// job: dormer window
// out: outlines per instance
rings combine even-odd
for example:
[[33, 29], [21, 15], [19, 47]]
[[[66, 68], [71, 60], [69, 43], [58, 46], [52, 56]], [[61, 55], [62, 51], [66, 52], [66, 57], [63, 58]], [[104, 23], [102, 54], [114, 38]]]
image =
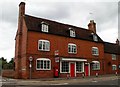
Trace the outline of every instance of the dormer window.
[[48, 28], [49, 28], [47, 23], [43, 22], [40, 24], [42, 24], [41, 29], [42, 32], [48, 32]]
[[94, 41], [98, 41], [98, 37], [94, 34], [93, 35], [93, 39]]
[[71, 28], [69, 28], [70, 32], [70, 37], [75, 37], [76, 36], [75, 32], [76, 31]]

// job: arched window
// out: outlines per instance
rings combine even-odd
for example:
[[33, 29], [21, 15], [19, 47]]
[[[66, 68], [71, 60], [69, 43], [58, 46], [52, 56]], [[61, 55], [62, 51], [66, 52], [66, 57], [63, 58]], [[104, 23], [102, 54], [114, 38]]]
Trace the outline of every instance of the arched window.
[[114, 63], [112, 66], [112, 70], [117, 70], [117, 67]]
[[70, 37], [75, 37], [76, 35], [75, 30], [71, 28], [69, 28], [70, 32]]
[[47, 40], [39, 40], [38, 43], [38, 50], [45, 51], [50, 51], [50, 42]]
[[98, 56], [99, 55], [99, 51], [98, 47], [92, 47], [92, 55]]
[[41, 22], [42, 26], [41, 24], [41, 31], [44, 32], [48, 32], [49, 27], [47, 23], [43, 22]]
[[77, 52], [77, 48], [76, 44], [70, 43], [68, 45], [68, 53], [71, 53], [76, 54]]
[[98, 61], [92, 61], [93, 65], [92, 63], [92, 70], [100, 70], [100, 62]]
[[36, 70], [51, 70], [51, 60], [47, 58], [38, 58], [36, 61]]

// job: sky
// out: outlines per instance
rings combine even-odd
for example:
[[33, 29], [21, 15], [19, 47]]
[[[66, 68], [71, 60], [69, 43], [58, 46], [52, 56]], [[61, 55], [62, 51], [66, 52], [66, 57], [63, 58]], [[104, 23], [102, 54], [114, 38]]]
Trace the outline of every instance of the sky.
[[47, 18], [45, 19], [53, 20], [59, 22], [76, 26], [86, 28], [88, 28], [88, 26], [87, 26], [90, 20], [94, 20], [96, 23], [97, 34], [105, 41], [108, 42], [115, 43], [115, 42], [118, 37], [118, 0], [78, 0], [0, 0], [0, 57], [3, 57], [7, 59], [7, 61], [11, 61], [9, 60], [14, 57], [15, 49], [15, 37], [17, 29], [18, 23], [19, 3], [22, 1], [24, 1], [26, 4], [26, 10], [25, 12], [26, 14], [42, 18]]

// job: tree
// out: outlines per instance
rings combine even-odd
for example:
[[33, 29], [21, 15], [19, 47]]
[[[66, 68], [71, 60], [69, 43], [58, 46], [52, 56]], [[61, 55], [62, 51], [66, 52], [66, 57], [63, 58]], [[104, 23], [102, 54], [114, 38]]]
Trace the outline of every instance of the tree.
[[8, 63], [7, 62], [5, 58], [3, 57], [1, 57], [0, 60], [0, 66], [2, 70], [4, 66], [4, 65]]
[[10, 58], [12, 59], [9, 61], [9, 69], [14, 69], [14, 58]]

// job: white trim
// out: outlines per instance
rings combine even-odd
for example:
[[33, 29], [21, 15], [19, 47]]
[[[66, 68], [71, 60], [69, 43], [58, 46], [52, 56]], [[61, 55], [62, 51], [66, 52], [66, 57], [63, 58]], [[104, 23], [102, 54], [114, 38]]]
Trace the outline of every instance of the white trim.
[[68, 58], [63, 58], [60, 60], [65, 61], [88, 61], [85, 59], [80, 59]]
[[[47, 58], [37, 58], [36, 61], [36, 70], [51, 70], [51, 65], [51, 60]], [[50, 61], [50, 67], [49, 65], [50, 68], [48, 69], [41, 69], [37, 68], [37, 60], [41, 60]]]
[[92, 63], [101, 63], [98, 61], [92, 61]]
[[[41, 39], [39, 40], [38, 41], [38, 50], [43, 51], [50, 51], [50, 41]], [[44, 42], [48, 42], [49, 44], [49, 49], [48, 50], [44, 49], [39, 49], [39, 47], [40, 41]], [[43, 45], [42, 44], [42, 46], [43, 46]]]
[[[99, 51], [98, 47], [92, 47], [92, 55], [97, 56], [99, 55]], [[94, 53], [93, 55], [93, 49], [97, 50], [97, 54]]]
[[69, 72], [62, 72], [62, 62], [64, 61], [60, 61], [60, 73], [70, 73], [70, 62], [68, 62], [69, 64]]
[[[84, 62], [82, 60], [82, 71], [80, 72], [81, 71], [76, 71], [76, 73], [83, 73], [84, 71]], [[81, 62], [80, 60], [79, 62]], [[77, 62], [77, 61], [76, 60], [76, 62]]]
[[90, 76], [90, 63], [88, 63], [89, 71], [89, 75], [87, 76]]
[[[77, 45], [73, 43], [68, 43], [68, 53], [73, 54], [77, 54]], [[69, 46], [75, 46], [76, 48], [76, 52], [69, 52]]]

